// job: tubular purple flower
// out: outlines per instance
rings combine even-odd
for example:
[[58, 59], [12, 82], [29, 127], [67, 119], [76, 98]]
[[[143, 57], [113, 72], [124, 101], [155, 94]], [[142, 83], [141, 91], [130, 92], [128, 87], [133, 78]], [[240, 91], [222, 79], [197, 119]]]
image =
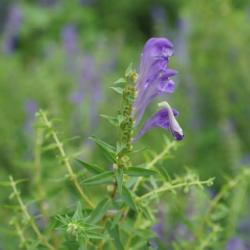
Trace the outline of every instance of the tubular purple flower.
[[176, 110], [171, 108], [167, 102], [163, 102], [158, 105], [163, 108], [161, 109], [154, 115], [145, 122], [142, 128], [135, 138], [135, 140], [137, 140], [146, 133], [149, 129], [157, 127], [159, 127], [170, 131], [175, 139], [178, 140], [182, 140], [184, 136], [183, 132], [181, 128], [175, 118], [175, 117], [179, 115], [179, 114]]
[[135, 120], [135, 124], [138, 124], [142, 117], [146, 108], [152, 100], [161, 95], [165, 93], [173, 93], [175, 86], [175, 82], [170, 78], [176, 75], [176, 71], [168, 68], [169, 59], [173, 54], [173, 45], [168, 39], [164, 38], [150, 38], [146, 43], [144, 47], [143, 52], [141, 56], [141, 60], [139, 74], [138, 79], [136, 85], [136, 90], [137, 94], [136, 99], [134, 105], [133, 116]]

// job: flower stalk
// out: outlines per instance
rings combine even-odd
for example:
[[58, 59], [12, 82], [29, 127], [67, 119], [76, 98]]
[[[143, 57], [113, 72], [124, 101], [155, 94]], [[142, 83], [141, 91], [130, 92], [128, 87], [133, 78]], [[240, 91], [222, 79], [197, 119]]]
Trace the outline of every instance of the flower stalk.
[[132, 117], [133, 105], [135, 97], [135, 87], [134, 87], [137, 76], [135, 72], [133, 71], [132, 71], [126, 74], [126, 84], [123, 90], [123, 100], [122, 105], [123, 105], [121, 113], [122, 117], [122, 121], [120, 124], [121, 135], [120, 144], [121, 150], [118, 152], [117, 157], [117, 164], [118, 168], [125, 168], [129, 166], [130, 165], [129, 161], [129, 157], [128, 154], [132, 151], [133, 147], [132, 145], [133, 127], [133, 119]]

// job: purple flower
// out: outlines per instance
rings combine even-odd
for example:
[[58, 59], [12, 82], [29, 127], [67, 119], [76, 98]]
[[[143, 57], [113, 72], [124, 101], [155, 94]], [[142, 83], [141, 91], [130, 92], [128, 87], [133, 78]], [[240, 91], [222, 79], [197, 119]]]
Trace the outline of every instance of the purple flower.
[[65, 26], [64, 27], [62, 31], [62, 38], [64, 47], [66, 52], [69, 57], [76, 55], [77, 49], [77, 39], [76, 30], [74, 26], [69, 24]]
[[21, 25], [22, 19], [22, 15], [20, 7], [16, 5], [12, 5], [9, 11], [9, 13], [7, 19], [7, 21], [5, 26], [4, 37], [5, 35], [4, 44], [4, 49], [5, 53], [11, 53], [15, 49], [18, 35], [19, 30]]
[[[137, 125], [141, 119], [147, 107], [156, 97], [166, 93], [173, 93], [175, 89], [175, 82], [170, 78], [176, 75], [176, 71], [168, 68], [169, 59], [173, 54], [173, 45], [167, 38], [151, 38], [146, 42], [141, 58], [139, 74], [136, 84], [136, 98], [134, 104], [132, 115], [135, 121], [135, 125]], [[159, 127], [170, 130], [170, 131], [176, 140], [182, 140], [184, 136], [181, 128], [175, 118], [178, 114], [177, 111], [173, 110], [167, 102], [162, 102], [159, 106], [163, 108], [149, 119], [144, 125], [136, 137], [135, 140], [139, 139], [148, 129], [155, 127]]]
[[183, 132], [181, 128], [175, 118], [179, 114], [176, 110], [171, 108], [166, 102], [164, 102], [159, 105], [164, 106], [164, 107], [145, 122], [142, 128], [135, 138], [135, 140], [137, 140], [146, 133], [149, 129], [157, 127], [159, 127], [170, 131], [175, 139], [178, 140], [182, 140], [184, 136]]
[[227, 243], [225, 250], [246, 250], [246, 247], [243, 241], [239, 238], [235, 238], [237, 237], [230, 239]]
[[75, 91], [70, 95], [70, 99], [72, 102], [73, 103], [77, 105], [81, 105], [83, 101], [84, 95], [84, 93], [80, 91]]
[[167, 67], [169, 59], [173, 54], [173, 45], [168, 39], [164, 38], [150, 38], [146, 43], [142, 54], [138, 79], [136, 85], [137, 96], [135, 101], [133, 115], [135, 119], [135, 123], [138, 124], [142, 117], [146, 108], [151, 101], [157, 97], [165, 93], [173, 93], [175, 86], [175, 82], [170, 78], [176, 75], [176, 71], [171, 69]]

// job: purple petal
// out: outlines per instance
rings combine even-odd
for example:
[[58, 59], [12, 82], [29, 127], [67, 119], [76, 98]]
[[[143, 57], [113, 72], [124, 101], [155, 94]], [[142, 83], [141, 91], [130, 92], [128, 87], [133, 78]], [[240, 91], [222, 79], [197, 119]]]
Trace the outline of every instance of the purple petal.
[[135, 118], [135, 125], [137, 125], [142, 117], [146, 108], [156, 97], [161, 95], [165, 93], [173, 93], [175, 86], [174, 82], [169, 78], [175, 76], [177, 72], [174, 70], [167, 68], [169, 57], [173, 55], [173, 45], [168, 39], [164, 38], [151, 38], [145, 44], [143, 52], [141, 56], [141, 61], [139, 75], [136, 85], [137, 94], [136, 99], [134, 105], [133, 117]]
[[160, 83], [158, 88], [160, 92], [173, 93], [175, 89], [175, 82], [171, 79], [167, 80], [166, 82], [162, 82]]
[[149, 129], [157, 127], [160, 127], [164, 129], [169, 129], [172, 134], [176, 140], [182, 140], [184, 136], [182, 130], [179, 125], [175, 118], [175, 116], [179, 113], [174, 110], [175, 109], [170, 110], [166, 108], [163, 108], [145, 122], [142, 128], [137, 135], [134, 140], [136, 141], [137, 140], [145, 134]]

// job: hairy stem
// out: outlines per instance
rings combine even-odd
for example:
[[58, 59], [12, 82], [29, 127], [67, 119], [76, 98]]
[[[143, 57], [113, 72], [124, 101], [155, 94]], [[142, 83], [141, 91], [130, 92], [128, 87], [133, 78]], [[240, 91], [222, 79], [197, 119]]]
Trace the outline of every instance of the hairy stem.
[[27, 210], [27, 209], [22, 199], [21, 198], [19, 191], [17, 190], [16, 183], [11, 175], [10, 178], [9, 176], [11, 186], [14, 194], [17, 200], [23, 214], [25, 219], [28, 221], [33, 230], [37, 236], [41, 243], [49, 249], [51, 250], [55, 250], [55, 249], [41, 233], [39, 229], [35, 223], [33, 219]]
[[68, 172], [70, 179], [73, 183], [76, 188], [83, 199], [91, 208], [94, 208], [95, 206], [90, 199], [85, 193], [82, 188], [79, 182], [78, 181], [77, 177], [72, 168], [69, 160], [64, 150], [63, 144], [60, 141], [55, 130], [53, 128], [51, 123], [48, 119], [45, 113], [46, 112], [41, 111], [40, 113], [43, 120], [48, 129], [51, 131], [51, 134], [57, 147], [60, 154], [63, 160], [63, 162]]
[[26, 247], [24, 248], [28, 249], [28, 246], [26, 241], [27, 241], [24, 234], [22, 229], [20, 225], [16, 220], [14, 223], [14, 226], [20, 239], [20, 243], [21, 247]]
[[163, 185], [163, 186], [148, 193], [147, 193], [139, 198], [140, 199], [145, 199], [149, 200], [154, 199], [154, 197], [155, 195], [166, 191], [170, 191], [175, 189], [183, 187], [207, 185], [211, 185], [212, 183], [212, 179], [207, 179], [209, 180], [202, 181], [196, 180], [198, 181], [192, 181], [188, 183], [181, 183], [175, 184], [167, 183]]

